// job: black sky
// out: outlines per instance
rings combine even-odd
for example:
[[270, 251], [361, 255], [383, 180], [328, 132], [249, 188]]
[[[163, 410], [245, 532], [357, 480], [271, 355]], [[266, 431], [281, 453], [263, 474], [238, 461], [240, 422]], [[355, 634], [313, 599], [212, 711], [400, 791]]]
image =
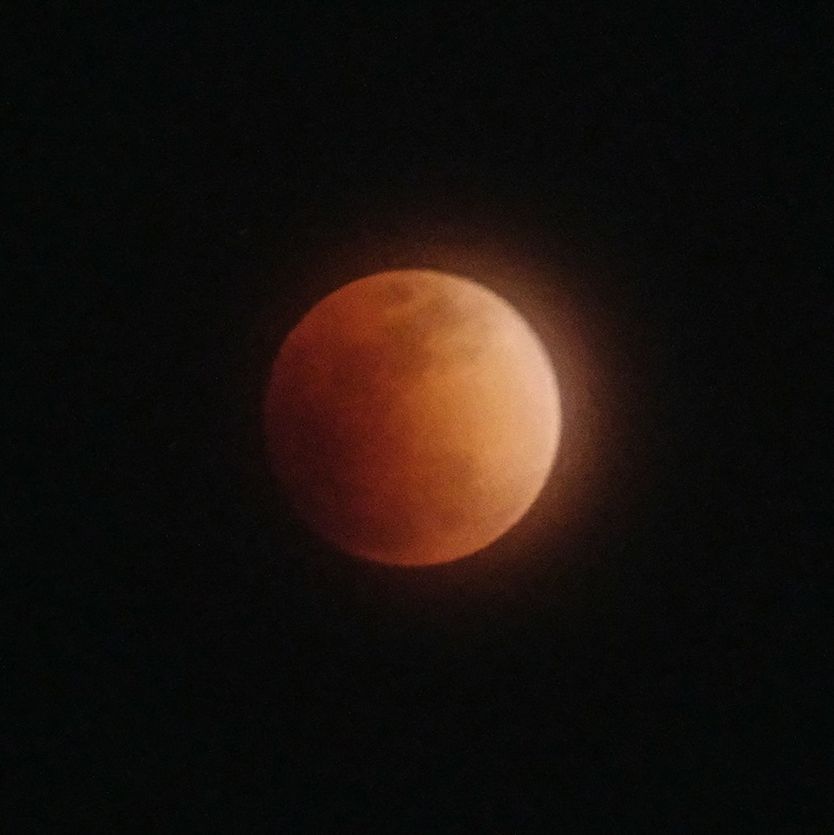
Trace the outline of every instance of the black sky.
[[[5, 137], [13, 320], [4, 364], [7, 396], [21, 417], [7, 436], [11, 480], [7, 634], [14, 639], [4, 676], [23, 686], [10, 714], [11, 793], [25, 815], [14, 831], [546, 832], [566, 831], [817, 831], [831, 749], [830, 707], [821, 688], [829, 643], [822, 630], [825, 588], [818, 558], [829, 537], [822, 514], [822, 365], [826, 146], [820, 126], [831, 95], [824, 33], [811, 8], [630, 11], [513, 3], [435, 12], [422, 5], [386, 12], [285, 2], [264, 15], [234, 10], [76, 12], [56, 3], [12, 21]], [[605, 477], [570, 537], [417, 575], [356, 564], [317, 544], [283, 511], [265, 471], [257, 422], [263, 381], [276, 340], [323, 290], [366, 271], [451, 251], [516, 253], [540, 267], [559, 263], [574, 307], [599, 326], [583, 332], [620, 394], [596, 404], [611, 420]]]

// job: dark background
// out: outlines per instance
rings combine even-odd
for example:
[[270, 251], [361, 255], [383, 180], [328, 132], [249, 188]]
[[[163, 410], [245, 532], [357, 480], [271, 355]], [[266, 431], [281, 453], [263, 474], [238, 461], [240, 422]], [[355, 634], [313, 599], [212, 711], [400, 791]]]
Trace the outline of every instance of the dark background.
[[[233, 10], [75, 12], [58, 3], [7, 21], [11, 94], [4, 99], [11, 312], [4, 390], [20, 418], [7, 434], [9, 551], [3, 677], [14, 686], [5, 759], [10, 798], [24, 815], [13, 831], [549, 832], [554, 831], [819, 831], [831, 747], [830, 702], [821, 687], [830, 644], [823, 631], [822, 419], [815, 400], [822, 387], [824, 189], [831, 150], [820, 129], [831, 91], [822, 53], [830, 47], [813, 5], [688, 12], [682, 3], [640, 12], [491, 3], [492, 11], [421, 6], [384, 12], [285, 2], [265, 16]], [[277, 339], [321, 292], [366, 270], [409, 263], [443, 247], [515, 251], [539, 265], [573, 263], [562, 275], [577, 311], [599, 323], [596, 373], [619, 379], [612, 461], [570, 536], [421, 573], [355, 564], [316, 543], [284, 512], [265, 471], [257, 423], [263, 380]]]

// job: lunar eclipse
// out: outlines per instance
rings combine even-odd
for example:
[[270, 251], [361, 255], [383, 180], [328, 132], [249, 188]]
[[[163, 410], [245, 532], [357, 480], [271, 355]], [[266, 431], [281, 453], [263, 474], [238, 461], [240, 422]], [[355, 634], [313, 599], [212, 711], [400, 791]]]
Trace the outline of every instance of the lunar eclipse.
[[274, 361], [264, 403], [264, 427], [270, 463], [276, 479], [301, 518], [327, 542], [352, 555], [394, 565], [415, 566], [448, 562], [480, 551], [502, 536], [526, 514], [547, 482], [559, 445], [562, 416], [557, 378], [545, 348], [521, 314], [496, 293], [470, 279], [429, 270], [413, 269], [377, 273], [348, 283], [316, 304], [287, 336]]

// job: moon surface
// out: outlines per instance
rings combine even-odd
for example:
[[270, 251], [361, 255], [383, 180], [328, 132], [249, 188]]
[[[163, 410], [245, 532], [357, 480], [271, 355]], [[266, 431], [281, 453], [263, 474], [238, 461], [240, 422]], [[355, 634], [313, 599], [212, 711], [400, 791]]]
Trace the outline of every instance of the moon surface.
[[446, 562], [474, 553], [498, 539], [527, 513], [549, 477], [559, 442], [561, 413], [556, 376], [544, 347], [521, 315], [496, 293], [468, 279], [428, 270], [381, 272], [346, 284], [317, 303], [288, 335], [274, 361], [265, 399], [264, 428], [272, 470], [299, 516], [326, 541], [352, 555], [395, 565], [417, 566]]

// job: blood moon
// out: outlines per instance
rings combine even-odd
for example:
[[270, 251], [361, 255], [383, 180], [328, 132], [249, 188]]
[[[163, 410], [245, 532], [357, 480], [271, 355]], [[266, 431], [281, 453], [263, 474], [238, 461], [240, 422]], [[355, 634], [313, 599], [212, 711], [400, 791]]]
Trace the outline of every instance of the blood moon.
[[324, 539], [349, 554], [395, 565], [425, 565], [451, 561], [479, 550], [496, 540], [525, 515], [547, 481], [557, 449], [562, 422], [556, 377], [544, 347], [521, 315], [496, 293], [466, 278], [416, 268], [379, 273], [348, 283], [318, 302], [289, 334], [275, 359], [266, 393], [263, 419], [272, 470], [301, 518]]

